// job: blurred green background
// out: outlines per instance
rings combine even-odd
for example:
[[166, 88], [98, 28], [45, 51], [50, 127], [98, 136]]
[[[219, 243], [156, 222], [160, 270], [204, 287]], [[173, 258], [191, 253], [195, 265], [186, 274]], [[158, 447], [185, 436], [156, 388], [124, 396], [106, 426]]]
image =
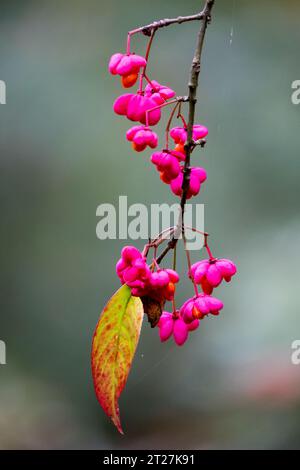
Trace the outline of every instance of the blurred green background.
[[[198, 202], [205, 202], [205, 227], [212, 235], [211, 247], [217, 256], [233, 258], [240, 272], [230, 285], [219, 288], [218, 295], [226, 304], [222, 316], [205, 321], [183, 348], [159, 342], [157, 329], [151, 330], [146, 322], [126, 389], [120, 401], [125, 437], [119, 436], [98, 405], [94, 395], [90, 370], [90, 349], [92, 333], [102, 307], [119, 285], [114, 266], [125, 240], [99, 241], [96, 237], [96, 207], [103, 202], [117, 204], [119, 195], [128, 195], [128, 204], [174, 202], [173, 196], [148, 162], [150, 153], [134, 155], [124, 137], [128, 122], [112, 113], [112, 102], [122, 91], [118, 79], [107, 74], [107, 63], [112, 53], [125, 50], [126, 31], [156, 19], [197, 13], [203, 2], [187, 0], [115, 1], [88, 0], [34, 1], [1, 1], [0, 12], [0, 79], [7, 83], [7, 105], [0, 105], [1, 297], [0, 339], [7, 344], [7, 366], [0, 366], [0, 448], [81, 448], [132, 449], [267, 448], [300, 448], [300, 366], [291, 365], [291, 342], [300, 337], [299, 264], [300, 223], [299, 204], [300, 191], [299, 136], [300, 107], [291, 104], [291, 82], [299, 78], [300, 8], [299, 1], [216, 1], [213, 20], [206, 39], [200, 83], [198, 119], [210, 129], [209, 141], [203, 153], [198, 155], [209, 176]], [[179, 95], [185, 94], [198, 24], [187, 24], [160, 30], [154, 42], [148, 73], [160, 82], [171, 85]], [[132, 43], [136, 52], [144, 53], [146, 38], [137, 36]], [[179, 302], [193, 294], [187, 282], [179, 292]], [[179, 256], [180, 271], [184, 273], [183, 255]], [[192, 253], [194, 262], [200, 253]]]

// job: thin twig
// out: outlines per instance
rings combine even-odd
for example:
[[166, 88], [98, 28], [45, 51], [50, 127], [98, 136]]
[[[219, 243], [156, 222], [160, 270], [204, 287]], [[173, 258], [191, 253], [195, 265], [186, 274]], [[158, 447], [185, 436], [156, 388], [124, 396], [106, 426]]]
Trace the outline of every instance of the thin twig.
[[[189, 251], [187, 248], [187, 244], [186, 237], [184, 231], [182, 232], [183, 234], [184, 248], [186, 255], [188, 267], [188, 272], [190, 276], [191, 270], [191, 260]], [[198, 296], [199, 294], [198, 287], [194, 279], [192, 279], [195, 295]], [[176, 248], [175, 246], [174, 251]]]
[[182, 102], [186, 102], [188, 101], [188, 97], [182, 97], [180, 96], [175, 98], [170, 101], [167, 101], [163, 103], [148, 109], [145, 112], [145, 119], [146, 125], [148, 128], [149, 124], [149, 113], [167, 106], [175, 103]]
[[209, 234], [205, 234], [204, 237], [204, 247], [205, 247], [210, 260], [210, 261], [214, 261], [215, 260], [214, 256], [213, 256], [207, 241], [208, 235]]
[[[142, 92], [143, 84], [143, 79], [146, 78], [146, 71], [148, 63], [149, 56], [153, 40], [155, 35], [156, 29], [153, 29], [151, 32], [150, 39], [148, 43], [145, 55], [146, 64], [144, 67], [140, 76], [140, 86], [139, 90], [140, 94]], [[153, 87], [153, 85], [151, 81], [149, 81], [152, 87]]]
[[211, 20], [211, 12], [214, 4], [214, 0], [206, 0], [206, 1], [203, 11], [197, 16], [202, 20], [200, 29], [198, 33], [196, 47], [191, 69], [188, 87], [189, 89], [188, 99], [189, 105], [189, 114], [187, 128], [187, 140], [185, 146], [185, 152], [186, 156], [184, 166], [183, 173], [182, 194], [180, 204], [180, 214], [177, 226], [173, 236], [160, 256], [156, 259], [159, 264], [169, 251], [175, 247], [180, 236], [182, 233], [184, 236], [184, 213], [190, 181], [190, 174], [191, 170], [190, 165], [190, 158], [194, 143], [193, 138], [193, 129], [195, 114], [196, 97], [200, 71], [202, 53], [205, 35], [207, 27]]

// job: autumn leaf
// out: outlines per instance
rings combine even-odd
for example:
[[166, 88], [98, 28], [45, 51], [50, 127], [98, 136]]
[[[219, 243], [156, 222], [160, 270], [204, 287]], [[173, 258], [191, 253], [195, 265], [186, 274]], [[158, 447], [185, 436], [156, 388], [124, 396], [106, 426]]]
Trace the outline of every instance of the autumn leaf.
[[118, 400], [125, 386], [135, 352], [138, 343], [143, 317], [143, 306], [140, 298], [132, 296], [130, 288], [124, 284], [112, 297], [103, 310], [95, 330], [92, 346], [92, 371], [96, 395], [99, 402], [105, 412], [111, 419], [121, 434], [123, 434], [120, 419]]

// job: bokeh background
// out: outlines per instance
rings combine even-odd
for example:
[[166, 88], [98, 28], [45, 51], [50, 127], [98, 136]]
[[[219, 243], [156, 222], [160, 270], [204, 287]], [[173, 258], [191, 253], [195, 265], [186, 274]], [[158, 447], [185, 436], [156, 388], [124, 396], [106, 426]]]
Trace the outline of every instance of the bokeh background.
[[[210, 175], [199, 200], [205, 203], [205, 228], [211, 233], [213, 253], [234, 259], [240, 272], [230, 285], [219, 288], [218, 295], [226, 304], [221, 317], [206, 320], [183, 348], [159, 342], [158, 333], [145, 322], [135, 360], [120, 406], [126, 435], [119, 436], [98, 405], [94, 395], [90, 370], [90, 349], [92, 333], [102, 307], [119, 285], [113, 267], [126, 240], [99, 241], [96, 236], [96, 207], [103, 202], [118, 204], [118, 195], [127, 195], [129, 204], [175, 202], [166, 185], [161, 184], [146, 155], [133, 154], [123, 136], [129, 124], [112, 113], [112, 102], [121, 92], [119, 80], [106, 73], [110, 54], [124, 49], [127, 30], [160, 18], [196, 13], [201, 9], [201, 1], [177, 0], [126, 1], [117, 0], [1, 1], [0, 12], [0, 79], [7, 83], [7, 105], [0, 105], [1, 297], [0, 337], [7, 344], [7, 365], [0, 367], [0, 449], [97, 448], [118, 449], [300, 448], [300, 366], [291, 365], [291, 341], [300, 338], [299, 268], [300, 221], [299, 208], [300, 187], [299, 134], [300, 107], [291, 104], [291, 82], [299, 78], [300, 8], [299, 1], [217, 1], [204, 50], [197, 118], [211, 129], [206, 149], [196, 156]], [[149, 69], [150, 76], [175, 88], [178, 94], [185, 94], [198, 24], [187, 24], [160, 30], [154, 43]], [[137, 37], [132, 41], [136, 52], [144, 53], [147, 38]], [[192, 294], [191, 286], [185, 283], [179, 293], [179, 303]], [[184, 273], [184, 257], [179, 255], [179, 270]], [[192, 253], [194, 262], [200, 253]]]

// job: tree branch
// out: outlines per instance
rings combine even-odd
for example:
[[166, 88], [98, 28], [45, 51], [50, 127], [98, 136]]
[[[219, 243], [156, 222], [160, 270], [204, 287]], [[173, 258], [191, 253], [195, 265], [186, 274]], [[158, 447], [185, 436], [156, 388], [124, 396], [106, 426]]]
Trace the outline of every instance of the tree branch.
[[[160, 263], [166, 255], [171, 249], [174, 249], [181, 234], [184, 239], [184, 213], [190, 181], [190, 176], [191, 170], [190, 166], [191, 154], [194, 145], [193, 138], [193, 129], [195, 114], [196, 99], [201, 65], [201, 58], [206, 30], [211, 20], [211, 12], [214, 4], [214, 0], [206, 0], [204, 8], [202, 12], [195, 16], [202, 20], [201, 26], [198, 33], [196, 47], [194, 57], [192, 63], [188, 87], [189, 91], [188, 97], [189, 107], [187, 130], [187, 140], [185, 146], [185, 152], [186, 156], [183, 171], [182, 194], [180, 204], [180, 211], [179, 220], [175, 231], [171, 239], [162, 253], [157, 259], [157, 263]], [[193, 17], [185, 17], [189, 19]]]
[[180, 16], [176, 18], [170, 19], [164, 19], [156, 21], [153, 22], [147, 25], [137, 28], [129, 32], [128, 34], [131, 35], [138, 33], [142, 33], [147, 36], [151, 36], [152, 32], [158, 29], [169, 26], [175, 24], [181, 24], [185, 22], [187, 22], [204, 19], [203, 18], [205, 14], [205, 7], [204, 10], [201, 12], [197, 14], [188, 16]]

